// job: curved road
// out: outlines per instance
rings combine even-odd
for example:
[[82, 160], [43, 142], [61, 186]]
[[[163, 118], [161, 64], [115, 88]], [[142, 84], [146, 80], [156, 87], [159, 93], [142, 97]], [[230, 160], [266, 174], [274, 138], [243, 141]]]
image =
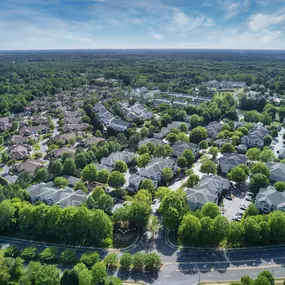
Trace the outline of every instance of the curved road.
[[[242, 276], [249, 275], [254, 278], [262, 271], [266, 269], [272, 272], [275, 277], [285, 277], [285, 269], [282, 264], [285, 264], [285, 245], [266, 247], [246, 248], [225, 250], [192, 248], [177, 250], [173, 248], [166, 242], [161, 234], [155, 246], [152, 245], [143, 237], [139, 243], [128, 251], [134, 253], [141, 250], [158, 252], [164, 264], [160, 272], [156, 274], [145, 273], [145, 274], [126, 274], [122, 272], [115, 272], [116, 275], [126, 280], [138, 280], [143, 281], [149, 284], [195, 284], [200, 281], [237, 280]], [[97, 250], [103, 258], [109, 251], [101, 249], [88, 247], [76, 247], [13, 239], [5, 237], [0, 237], [0, 245], [6, 245], [10, 244], [15, 245], [20, 249], [32, 245], [38, 247], [39, 251], [43, 250], [46, 246], [56, 246], [60, 252], [67, 248], [75, 249], [78, 258], [88, 250]]]

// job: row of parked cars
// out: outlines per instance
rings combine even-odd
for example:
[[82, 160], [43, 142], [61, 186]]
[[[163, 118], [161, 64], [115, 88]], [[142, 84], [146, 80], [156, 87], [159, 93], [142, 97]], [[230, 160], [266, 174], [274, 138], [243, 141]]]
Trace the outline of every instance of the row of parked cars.
[[[241, 221], [242, 218], [244, 214], [244, 211], [247, 210], [247, 206], [245, 204], [241, 204], [240, 206], [240, 210], [242, 210], [241, 212], [237, 212], [235, 216], [234, 215], [233, 220], [237, 221]], [[250, 192], [248, 192], [247, 191], [245, 200], [251, 202], [253, 201], [254, 194]]]
[[[241, 221], [241, 220], [243, 216], [244, 212], [238, 212], [237, 212], [235, 216], [234, 215], [233, 220], [237, 221]], [[243, 204], [240, 206], [240, 209], [243, 211], [245, 211], [247, 208], [247, 206]]]

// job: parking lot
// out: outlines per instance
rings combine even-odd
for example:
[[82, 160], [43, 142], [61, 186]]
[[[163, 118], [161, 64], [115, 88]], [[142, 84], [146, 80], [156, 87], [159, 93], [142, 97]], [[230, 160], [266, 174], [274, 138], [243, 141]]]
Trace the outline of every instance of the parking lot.
[[223, 201], [223, 205], [222, 210], [225, 217], [230, 221], [237, 215], [235, 214], [239, 212], [243, 213], [245, 211], [240, 209], [241, 205], [245, 205], [246, 207], [247, 208], [250, 203], [251, 205], [251, 202], [246, 200], [246, 194], [240, 191], [236, 190], [232, 192], [231, 196], [232, 200], [230, 200], [225, 198]]

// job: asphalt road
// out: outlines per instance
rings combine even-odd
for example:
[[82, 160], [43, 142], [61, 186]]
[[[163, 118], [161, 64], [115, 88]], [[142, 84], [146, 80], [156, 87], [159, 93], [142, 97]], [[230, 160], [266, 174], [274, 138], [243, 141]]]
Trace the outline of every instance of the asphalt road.
[[[226, 250], [191, 248], [179, 250], [172, 248], [164, 241], [163, 232], [160, 232], [156, 246], [150, 245], [146, 240], [142, 239], [138, 245], [129, 250], [132, 253], [143, 250], [156, 252], [160, 255], [164, 265], [162, 269], [157, 273], [146, 273], [142, 274], [136, 273], [127, 274], [124, 272], [111, 272], [125, 280], [138, 280], [146, 282], [148, 284], [196, 284], [198, 280], [203, 281], [239, 280], [241, 276], [248, 275], [255, 278], [261, 271], [266, 270], [272, 271], [275, 277], [285, 277], [285, 269], [283, 266], [285, 263], [285, 245], [272, 247], [245, 248]], [[51, 245], [47, 243], [39, 243], [24, 241], [17, 241], [7, 238], [0, 237], [0, 245], [6, 245], [11, 244], [16, 245], [19, 249], [32, 245], [37, 246], [40, 252], [46, 247]], [[93, 250], [99, 252], [102, 258], [109, 252], [101, 249], [93, 248], [71, 247], [76, 250], [76, 255], [79, 259], [82, 254], [88, 250]], [[69, 247], [53, 245], [58, 248], [58, 253]]]

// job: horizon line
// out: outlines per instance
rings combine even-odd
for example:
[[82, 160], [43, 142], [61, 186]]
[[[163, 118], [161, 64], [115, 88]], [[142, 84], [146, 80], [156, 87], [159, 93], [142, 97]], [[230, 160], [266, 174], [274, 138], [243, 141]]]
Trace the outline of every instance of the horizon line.
[[251, 48], [247, 49], [235, 48], [169, 48], [165, 47], [167, 48], [67, 48], [59, 49], [55, 48], [55, 49], [51, 48], [41, 49], [9, 49], [1, 50], [0, 48], [0, 52], [11, 52], [32, 51], [101, 51], [108, 50], [106, 51], [131, 50], [205, 50], [203, 51], [210, 50], [222, 50], [227, 51], [225, 50], [232, 51], [285, 51], [285, 49], [257, 49]]

